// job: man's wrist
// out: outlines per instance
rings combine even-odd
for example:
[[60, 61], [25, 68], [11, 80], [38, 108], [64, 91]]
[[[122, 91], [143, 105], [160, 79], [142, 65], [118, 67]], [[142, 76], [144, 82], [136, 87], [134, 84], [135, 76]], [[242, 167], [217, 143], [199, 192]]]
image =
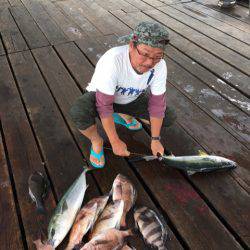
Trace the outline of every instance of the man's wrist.
[[161, 136], [151, 136], [151, 140], [154, 141], [160, 141], [161, 140]]

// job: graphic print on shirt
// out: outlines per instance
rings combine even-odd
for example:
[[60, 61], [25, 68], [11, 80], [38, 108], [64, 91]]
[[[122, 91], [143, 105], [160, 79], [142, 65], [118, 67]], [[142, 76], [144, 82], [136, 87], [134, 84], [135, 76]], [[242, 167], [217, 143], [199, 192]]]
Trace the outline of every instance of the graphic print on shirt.
[[131, 87], [125, 88], [126, 87], [122, 87], [118, 85], [117, 87], [116, 85], [116, 93], [121, 93], [119, 94], [124, 95], [126, 94], [128, 96], [138, 96], [142, 93], [145, 92], [145, 89], [139, 89]]

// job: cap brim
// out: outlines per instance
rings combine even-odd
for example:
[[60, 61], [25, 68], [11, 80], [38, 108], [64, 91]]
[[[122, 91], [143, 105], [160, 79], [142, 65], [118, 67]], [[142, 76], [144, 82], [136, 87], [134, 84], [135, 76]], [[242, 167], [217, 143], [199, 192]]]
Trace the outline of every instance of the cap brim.
[[117, 41], [120, 43], [122, 43], [129, 42], [131, 39], [131, 35], [124, 35], [126, 36], [119, 37]]

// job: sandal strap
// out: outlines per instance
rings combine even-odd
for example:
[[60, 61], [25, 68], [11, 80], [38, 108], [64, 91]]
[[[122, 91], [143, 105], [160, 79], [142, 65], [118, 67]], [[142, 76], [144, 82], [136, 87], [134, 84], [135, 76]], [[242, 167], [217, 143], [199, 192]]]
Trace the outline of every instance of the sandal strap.
[[91, 155], [92, 155], [100, 161], [102, 156], [104, 155], [104, 153], [103, 149], [99, 152], [101, 153], [96, 153], [91, 146]]

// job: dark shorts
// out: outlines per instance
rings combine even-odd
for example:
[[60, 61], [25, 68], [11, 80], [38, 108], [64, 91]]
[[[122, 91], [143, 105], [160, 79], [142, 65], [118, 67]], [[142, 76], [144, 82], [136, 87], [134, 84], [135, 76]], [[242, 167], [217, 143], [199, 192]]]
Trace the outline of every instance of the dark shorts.
[[[95, 118], [99, 116], [96, 107], [96, 103], [95, 92], [88, 92], [86, 91], [83, 95], [78, 98], [70, 110], [70, 114], [73, 121], [76, 125], [79, 130], [84, 130], [91, 126], [95, 124]], [[141, 94], [137, 99], [130, 103], [126, 104], [113, 104], [113, 108], [115, 113], [121, 113], [130, 115], [134, 117], [143, 119], [150, 120], [148, 109], [148, 94]], [[163, 120], [163, 127], [168, 127], [172, 125], [176, 119], [176, 114], [173, 108], [167, 107], [165, 112], [165, 116]]]

